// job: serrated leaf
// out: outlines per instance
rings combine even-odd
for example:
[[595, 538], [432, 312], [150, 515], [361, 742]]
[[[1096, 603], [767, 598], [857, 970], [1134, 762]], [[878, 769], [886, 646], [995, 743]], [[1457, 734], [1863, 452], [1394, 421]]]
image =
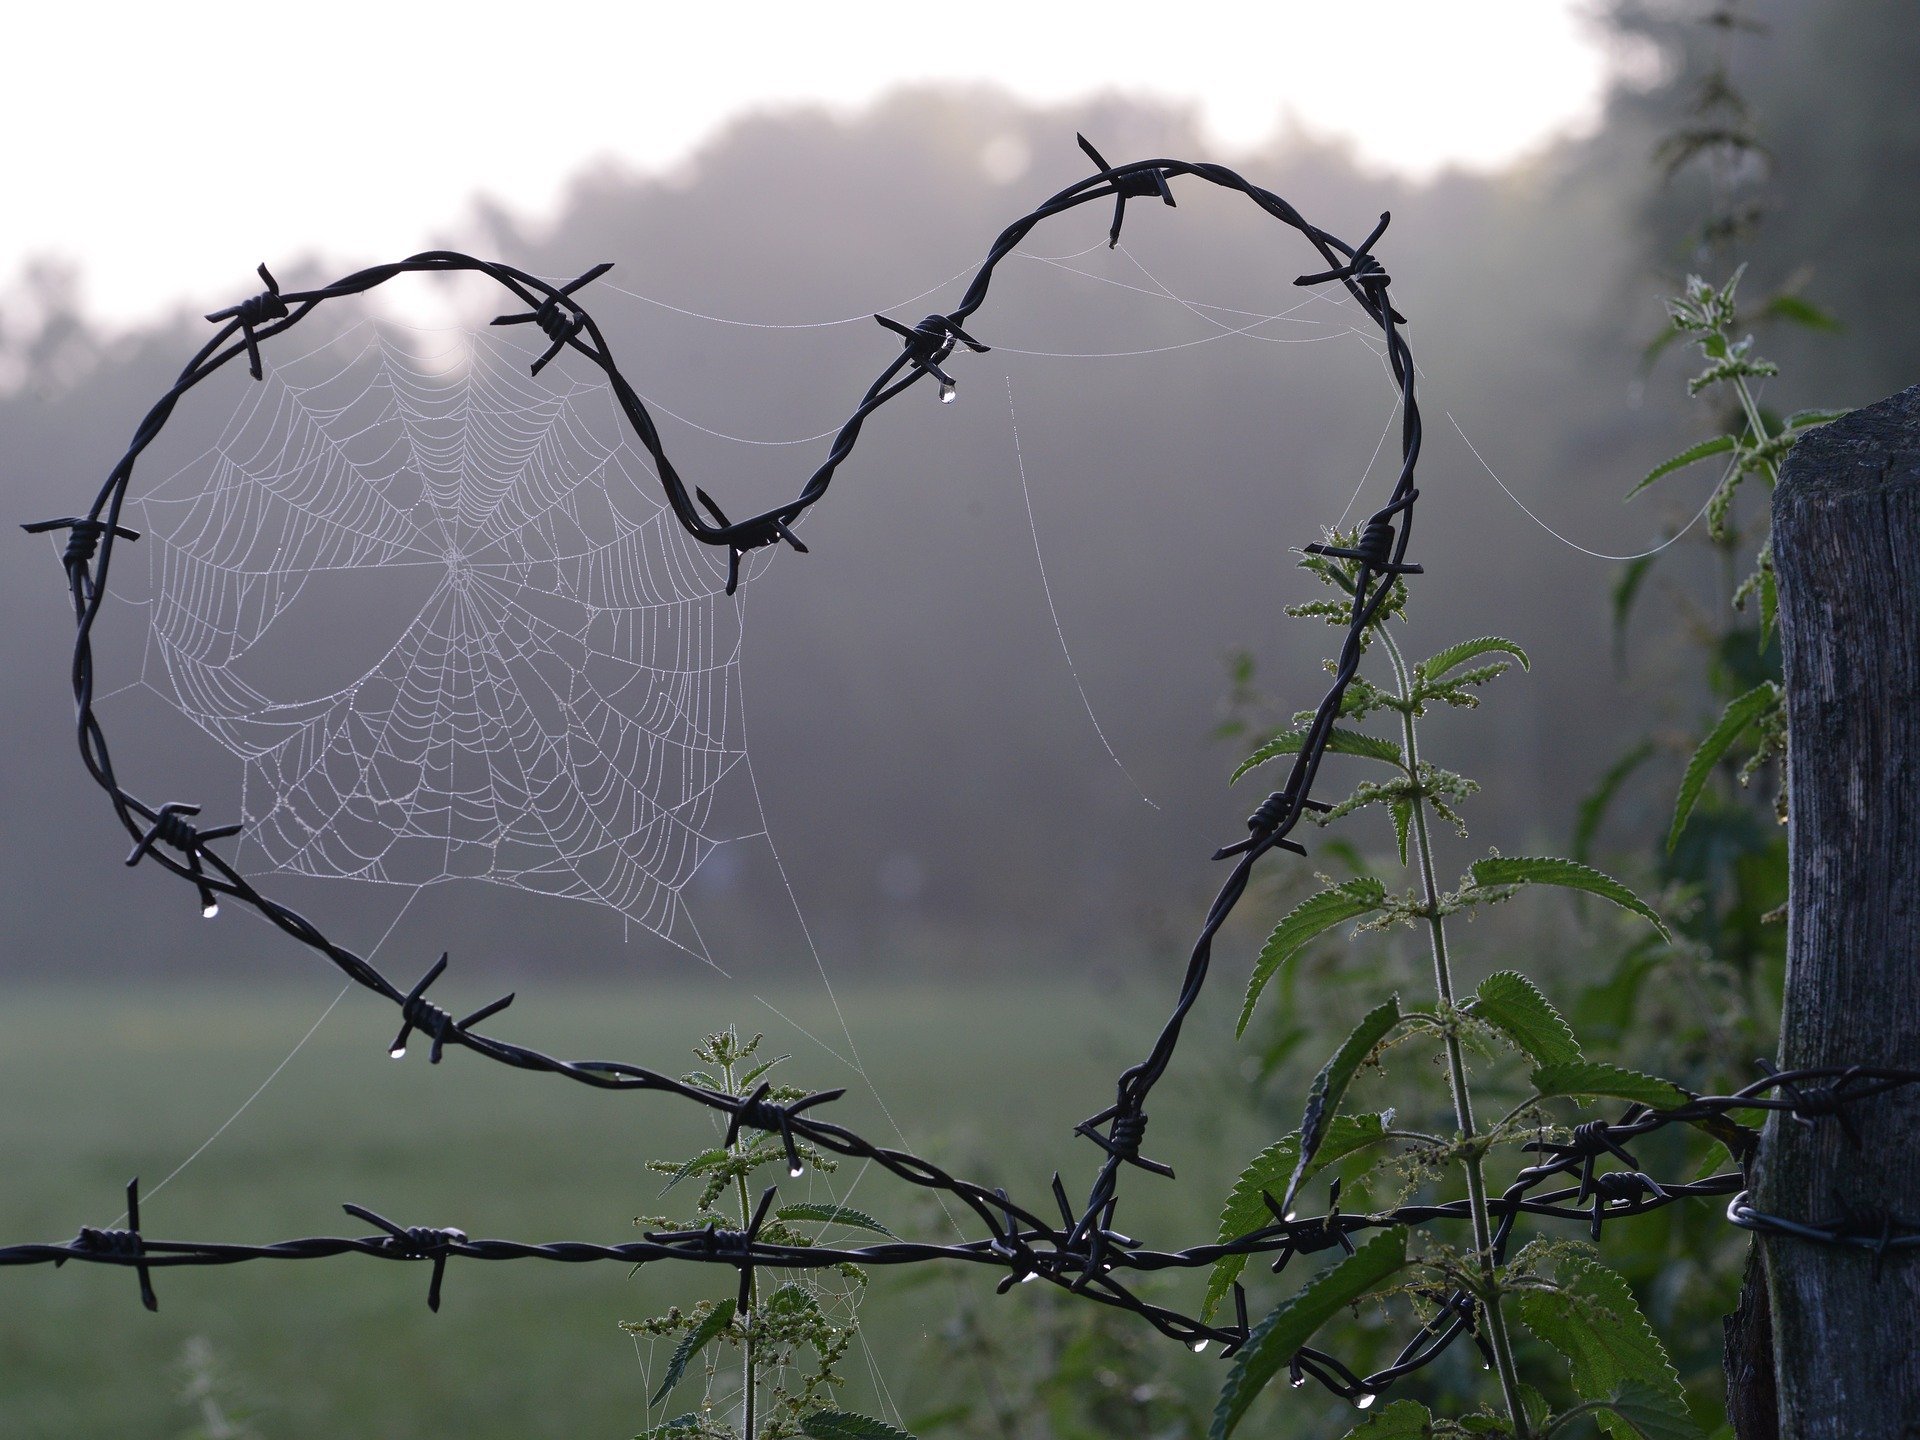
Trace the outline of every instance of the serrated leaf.
[[1627, 628], [1632, 609], [1645, 578], [1657, 556], [1648, 554], [1636, 558], [1623, 566], [1610, 592], [1610, 610], [1612, 626], [1612, 646], [1616, 664], [1624, 663]]
[[1613, 764], [1579, 805], [1572, 843], [1573, 858], [1580, 863], [1586, 863], [1598, 830], [1620, 789], [1636, 770], [1656, 752], [1653, 742], [1649, 739], [1640, 742]]
[[[1227, 1243], [1272, 1223], [1264, 1198], [1264, 1192], [1277, 1190], [1292, 1174], [1298, 1163], [1299, 1138], [1296, 1132], [1264, 1148], [1243, 1171], [1224, 1205], [1219, 1226], [1218, 1243]], [[1356, 1116], [1336, 1116], [1328, 1126], [1307, 1173], [1307, 1178], [1350, 1154], [1382, 1140], [1386, 1132], [1386, 1117], [1371, 1114]], [[1203, 1317], [1210, 1318], [1248, 1263], [1247, 1255], [1227, 1255], [1214, 1263], [1203, 1306]]]
[[1493, 1026], [1540, 1066], [1557, 1066], [1582, 1060], [1579, 1044], [1566, 1022], [1527, 977], [1513, 970], [1492, 974], [1477, 989], [1472, 1013]]
[[1432, 1414], [1426, 1407], [1414, 1401], [1404, 1400], [1390, 1404], [1376, 1414], [1363, 1421], [1348, 1433], [1347, 1440], [1425, 1440], [1432, 1435]]
[[1469, 660], [1488, 653], [1502, 652], [1516, 658], [1523, 669], [1530, 669], [1530, 662], [1524, 650], [1515, 642], [1496, 636], [1486, 636], [1462, 642], [1446, 648], [1416, 666], [1416, 672], [1421, 679], [1429, 682], [1438, 680], [1452, 670]]
[[1297, 1193], [1328, 1134], [1342, 1098], [1364, 1061], [1402, 1018], [1396, 996], [1367, 1013], [1312, 1082], [1303, 1114], [1298, 1159], [1283, 1199], [1283, 1209], [1290, 1210]]
[[915, 1440], [912, 1435], [883, 1421], [847, 1412], [821, 1411], [801, 1418], [801, 1432], [814, 1440]]
[[781, 1285], [762, 1302], [765, 1315], [769, 1317], [783, 1317], [787, 1318], [819, 1316], [821, 1312], [817, 1299], [806, 1287], [796, 1282], [788, 1282]]
[[1797, 295], [1782, 293], [1771, 297], [1762, 305], [1761, 314], [1766, 318], [1784, 321], [1817, 331], [1836, 332], [1844, 328], [1841, 322], [1830, 313]]
[[700, 1427], [700, 1417], [696, 1414], [690, 1412], [673, 1418], [636, 1435], [635, 1440], [669, 1440], [673, 1437], [696, 1433]]
[[758, 1081], [767, 1073], [790, 1058], [790, 1055], [780, 1055], [765, 1061], [747, 1071], [741, 1078], [735, 1088], [742, 1094], [749, 1093]]
[[1710, 457], [1735, 450], [1739, 444], [1737, 438], [1730, 434], [1722, 434], [1696, 444], [1656, 466], [1627, 493], [1630, 498], [1658, 480]]
[[1385, 902], [1385, 886], [1372, 877], [1361, 876], [1308, 897], [1282, 918], [1262, 948], [1254, 967], [1236, 1030], [1236, 1037], [1243, 1035], [1262, 992], [1277, 971], [1311, 940], [1338, 924], [1379, 909]]
[[686, 1161], [676, 1170], [662, 1187], [660, 1194], [665, 1194], [685, 1179], [721, 1164], [729, 1158], [730, 1151], [724, 1148], [716, 1148], [702, 1152]]
[[1395, 829], [1398, 857], [1403, 868], [1408, 862], [1408, 836], [1413, 814], [1412, 801], [1400, 800], [1390, 804], [1390, 811]]
[[1676, 800], [1675, 811], [1667, 843], [1669, 854], [1673, 851], [1702, 790], [1716, 765], [1745, 731], [1778, 702], [1779, 689], [1771, 680], [1763, 682], [1731, 701], [1688, 762]]
[[1209, 1440], [1226, 1440], [1242, 1420], [1256, 1397], [1315, 1333], [1342, 1308], [1372, 1291], [1406, 1264], [1406, 1231], [1396, 1228], [1382, 1232], [1331, 1269], [1319, 1273], [1254, 1327], [1245, 1345], [1236, 1353], [1209, 1427]]
[[1629, 1382], [1619, 1387], [1608, 1399], [1606, 1408], [1630, 1427], [1639, 1440], [1697, 1440], [1702, 1433], [1689, 1414], [1683, 1409], [1677, 1413], [1672, 1408], [1671, 1399], [1657, 1387], [1639, 1382]]
[[725, 1330], [732, 1323], [736, 1303], [730, 1298], [717, 1303], [701, 1322], [684, 1336], [671, 1357], [664, 1379], [649, 1403], [655, 1405], [660, 1404], [684, 1376], [689, 1363], [702, 1348]]
[[1641, 1104], [1657, 1110], [1671, 1110], [1685, 1105], [1692, 1096], [1670, 1081], [1608, 1064], [1583, 1060], [1575, 1063], [1538, 1067], [1529, 1079], [1541, 1096], [1580, 1096], [1613, 1098]]
[[1602, 872], [1575, 861], [1557, 857], [1517, 857], [1491, 856], [1474, 863], [1469, 870], [1474, 885], [1485, 887], [1544, 884], [1573, 889], [1593, 894], [1645, 918], [1665, 937], [1669, 935], [1666, 925], [1657, 913], [1623, 884]]
[[1789, 430], [1795, 430], [1825, 424], [1844, 417], [1852, 412], [1843, 410], [1808, 409], [1795, 412], [1787, 417], [1784, 423]]
[[[1404, 769], [1405, 763], [1401, 747], [1392, 740], [1337, 726], [1330, 729], [1327, 749], [1331, 752], [1373, 758]], [[1296, 728], [1274, 736], [1239, 764], [1231, 774], [1230, 783], [1236, 782], [1250, 771], [1276, 758], [1299, 753], [1309, 733], [1306, 728]]]
[[[1526, 1328], [1567, 1360], [1573, 1389], [1583, 1400], [1612, 1402], [1631, 1386], [1635, 1388], [1624, 1402], [1631, 1408], [1661, 1413], [1671, 1436], [1692, 1439], [1700, 1434], [1690, 1419], [1680, 1384], [1663, 1347], [1641, 1313], [1624, 1279], [1598, 1262], [1581, 1257], [1567, 1257], [1556, 1267], [1560, 1288], [1511, 1291], [1509, 1302]], [[1613, 1418], [1602, 1413], [1601, 1424], [1618, 1440], [1632, 1440], [1635, 1423], [1628, 1417]]]
[[774, 1213], [774, 1218], [781, 1221], [808, 1221], [829, 1224], [838, 1224], [869, 1231], [896, 1238], [895, 1233], [876, 1219], [856, 1209], [835, 1204], [797, 1203], [778, 1208]]

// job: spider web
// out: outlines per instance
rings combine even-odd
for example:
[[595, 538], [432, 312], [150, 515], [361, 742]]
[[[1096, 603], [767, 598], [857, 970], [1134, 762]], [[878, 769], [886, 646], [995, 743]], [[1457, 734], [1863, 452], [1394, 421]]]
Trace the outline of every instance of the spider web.
[[208, 450], [133, 501], [151, 541], [150, 631], [140, 678], [243, 762], [241, 863], [253, 869], [417, 887], [468, 878], [607, 907], [675, 944], [704, 955], [681, 892], [716, 846], [747, 835], [721, 832], [733, 814], [765, 831], [754, 804], [726, 804], [730, 785], [749, 788], [740, 690], [741, 604], [724, 595], [724, 566], [678, 527], [601, 378], [529, 380], [531, 353], [498, 332], [458, 332], [429, 351], [404, 331], [366, 320], [310, 353], [278, 365], [249, 390]]

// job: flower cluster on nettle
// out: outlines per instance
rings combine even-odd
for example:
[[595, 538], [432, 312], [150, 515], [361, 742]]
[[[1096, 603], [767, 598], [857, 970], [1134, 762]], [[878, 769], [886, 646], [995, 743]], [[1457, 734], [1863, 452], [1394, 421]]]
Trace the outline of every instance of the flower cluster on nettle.
[[[692, 1373], [703, 1385], [696, 1407], [646, 1428], [647, 1440], [784, 1440], [796, 1436], [882, 1440], [904, 1434], [885, 1422], [831, 1408], [831, 1400], [843, 1381], [839, 1368], [858, 1334], [857, 1300], [868, 1279], [859, 1265], [842, 1263], [769, 1284], [775, 1275], [745, 1272], [738, 1295], [621, 1323], [634, 1336], [675, 1342], [648, 1409], [665, 1405]], [[757, 1214], [753, 1187], [761, 1171], [790, 1174], [793, 1160], [778, 1132], [744, 1131], [685, 1160], [650, 1160], [647, 1169], [668, 1176], [663, 1196], [688, 1179], [702, 1182], [693, 1206], [692, 1229], [750, 1231], [765, 1245], [809, 1249], [828, 1231], [863, 1231], [891, 1237], [893, 1232], [871, 1216], [837, 1203], [787, 1203]], [[789, 1104], [808, 1092], [774, 1084], [767, 1078], [788, 1056], [755, 1060], [763, 1035], [743, 1041], [731, 1027], [706, 1037], [693, 1051], [704, 1068], [686, 1074], [684, 1081], [719, 1093]], [[802, 1139], [795, 1142], [798, 1157], [809, 1170], [831, 1175], [838, 1162]], [[689, 1228], [664, 1216], [639, 1216], [633, 1223], [651, 1234]], [[737, 1368], [722, 1364], [728, 1351], [737, 1358]]]

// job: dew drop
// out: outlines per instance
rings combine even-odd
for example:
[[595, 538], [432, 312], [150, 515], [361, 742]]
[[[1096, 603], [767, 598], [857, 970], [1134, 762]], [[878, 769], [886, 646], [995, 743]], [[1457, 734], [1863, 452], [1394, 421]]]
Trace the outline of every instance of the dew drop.
[[1293, 1210], [1288, 1210], [1284, 1216], [1285, 1223], [1291, 1223], [1295, 1221], [1297, 1216], [1297, 1211]]
[[1306, 1383], [1306, 1377], [1303, 1375], [1296, 1375], [1291, 1378], [1290, 1383], [1291, 1388], [1298, 1389], [1303, 1387]]
[[953, 382], [946, 382], [941, 385], [939, 392], [939, 399], [941, 404], [951, 404], [956, 400], [957, 388]]
[[789, 1167], [788, 1172], [790, 1178], [800, 1178], [804, 1173], [804, 1166], [799, 1164], [794, 1164]]
[[1355, 1399], [1356, 1408], [1363, 1410], [1370, 1408], [1378, 1397], [1372, 1393], [1363, 1393]]
[[203, 918], [210, 920], [216, 917], [219, 913], [219, 906], [217, 902], [209, 902], [203, 906], [202, 913]]
[[396, 1046], [389, 1050], [390, 1059], [399, 1060], [405, 1057], [407, 1050], [405, 1046]]
[[1203, 1353], [1208, 1347], [1210, 1342], [1206, 1337], [1193, 1342], [1190, 1346], [1191, 1351], [1196, 1354]]
[[1030, 1271], [1019, 1278], [1019, 1283], [1023, 1284], [1030, 1283], [1040, 1278], [1038, 1271]]

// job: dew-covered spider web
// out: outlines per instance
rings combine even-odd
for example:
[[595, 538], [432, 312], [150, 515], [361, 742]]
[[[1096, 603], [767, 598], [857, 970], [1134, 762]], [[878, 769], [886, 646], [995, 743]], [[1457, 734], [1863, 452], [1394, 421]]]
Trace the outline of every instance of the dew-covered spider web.
[[[868, 1071], [762, 813], [746, 748], [741, 680], [742, 602], [724, 595], [726, 559], [683, 534], [597, 370], [562, 359], [532, 379], [524, 329], [429, 331], [365, 319], [298, 352], [265, 347], [266, 379], [255, 384], [235, 365], [221, 379], [231, 407], [195, 396], [221, 428], [142, 471], [127, 517], [144, 538], [116, 555], [116, 568], [147, 573], [145, 644], [137, 678], [237, 759], [244, 833], [222, 847], [244, 871], [384, 883], [408, 895], [461, 878], [601, 906], [711, 962], [686, 894], [700, 865], [734, 840], [764, 844], [837, 1022], [812, 1033], [756, 992], [751, 999], [856, 1077], [906, 1144]], [[1205, 304], [1170, 291], [1128, 250], [1110, 275], [1073, 264], [1105, 245], [1082, 251], [1031, 256], [1032, 288], [1065, 287], [1185, 314], [1185, 329], [1093, 339], [1031, 323], [995, 337], [996, 353], [1045, 367], [1084, 361], [1113, 365], [1224, 344], [1280, 348], [1347, 338], [1375, 351], [1343, 299], [1318, 293], [1260, 311]], [[1047, 578], [1012, 409], [1012, 379], [982, 356], [966, 377], [968, 410], [986, 410], [1011, 443], [978, 477], [1022, 498], [1014, 541], [1034, 546], [1034, 622], [1059, 640], [1062, 684], [1078, 686], [1093, 740], [1126, 772], [1075, 666]], [[644, 377], [648, 345], [629, 345], [647, 403], [680, 444], [697, 438], [737, 451], [820, 446], [843, 416], [828, 411], [780, 434], [741, 434], [681, 372]], [[621, 320], [621, 295], [691, 325], [765, 331], [847, 330], [863, 376], [871, 352], [869, 312], [800, 325], [713, 317], [604, 282], [603, 324]], [[1396, 395], [1383, 383], [1378, 442], [1370, 425], [1349, 476], [1356, 496], [1385, 448]], [[864, 1165], [834, 1178], [808, 1172], [816, 1196], [863, 1205]], [[850, 1319], [857, 1296], [843, 1284], [805, 1284], [836, 1324]], [[166, 1180], [192, 1164], [287, 1067], [284, 1060]], [[901, 1419], [864, 1339], [858, 1353], [884, 1414]], [[737, 1402], [733, 1368], [708, 1379], [706, 1404]], [[749, 556], [742, 595], [775, 551]], [[638, 1365], [655, 1371], [660, 1357], [634, 1337]], [[404, 907], [368, 952], [375, 957], [406, 915]]]
[[211, 447], [136, 500], [152, 575], [151, 628], [141, 678], [244, 763], [240, 863], [250, 869], [418, 887], [466, 878], [605, 906], [680, 946], [700, 951], [681, 893], [699, 866], [756, 808], [722, 804], [729, 787], [747, 782], [740, 688], [741, 608], [724, 593], [725, 564], [680, 530], [600, 377], [527, 376], [531, 354], [502, 331], [450, 332], [429, 338], [367, 320], [306, 355], [278, 361], [245, 395]]

